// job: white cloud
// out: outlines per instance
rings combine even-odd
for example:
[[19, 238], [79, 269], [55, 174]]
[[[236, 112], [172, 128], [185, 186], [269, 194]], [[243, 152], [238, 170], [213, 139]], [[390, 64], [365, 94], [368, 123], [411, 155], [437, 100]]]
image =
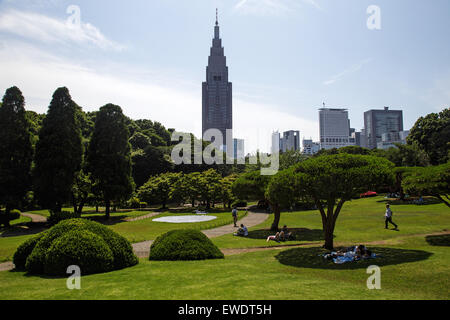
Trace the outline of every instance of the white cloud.
[[58, 19], [37, 13], [19, 11], [14, 9], [10, 9], [0, 14], [0, 31], [16, 35], [24, 38], [49, 44], [52, 43], [61, 43], [69, 45], [92, 45], [106, 50], [110, 49], [115, 50], [121, 50], [125, 47], [117, 43], [106, 38], [99, 29], [89, 23], [80, 22], [79, 26], [75, 26], [62, 19]]
[[332, 76], [327, 80], [322, 83], [325, 85], [329, 85], [333, 84], [348, 75], [352, 73], [354, 73], [358, 71], [366, 64], [372, 61], [372, 59], [368, 58], [354, 65], [340, 73], [336, 75]]
[[[153, 74], [144, 78], [137, 72], [133, 78], [133, 68], [128, 68], [128, 77], [123, 77], [122, 70], [106, 67], [99, 64], [94, 67], [88, 67], [54, 56], [28, 45], [11, 42], [0, 48], [0, 69], [2, 73], [0, 80], [0, 91], [4, 92], [7, 88], [16, 85], [21, 89], [26, 99], [26, 108], [42, 113], [46, 112], [54, 90], [62, 86], [68, 87], [74, 100], [87, 111], [93, 111], [108, 103], [113, 103], [121, 106], [127, 116], [136, 119], [149, 119], [160, 122], [167, 127], [186, 132], [192, 132], [199, 137], [201, 133], [201, 97], [200, 82], [197, 90], [192, 90], [192, 85], [184, 83], [190, 81], [175, 81], [168, 75], [171, 81], [161, 81], [161, 74]], [[270, 136], [273, 131], [294, 129], [309, 133], [306, 137], [318, 131], [318, 124], [294, 115], [280, 112], [280, 106], [261, 104], [244, 95], [233, 100], [234, 132], [235, 137], [246, 139], [246, 152], [253, 152], [257, 149], [268, 151], [270, 147]]]

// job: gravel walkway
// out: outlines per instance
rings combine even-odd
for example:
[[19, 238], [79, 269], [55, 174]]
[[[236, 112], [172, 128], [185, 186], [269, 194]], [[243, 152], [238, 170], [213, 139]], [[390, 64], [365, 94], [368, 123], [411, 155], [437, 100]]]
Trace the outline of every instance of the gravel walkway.
[[27, 217], [31, 218], [33, 223], [43, 223], [47, 222], [47, 218], [43, 216], [35, 214], [27, 213], [21, 213], [21, 215]]
[[[249, 228], [255, 226], [264, 222], [270, 215], [263, 213], [257, 213], [249, 211], [247, 215], [242, 219], [238, 221], [238, 225], [243, 224]], [[215, 228], [207, 230], [201, 231], [209, 238], [213, 238], [228, 234], [234, 233], [238, 229], [232, 224]], [[132, 244], [135, 254], [139, 257], [148, 257], [150, 251], [150, 247], [154, 240], [151, 240]]]

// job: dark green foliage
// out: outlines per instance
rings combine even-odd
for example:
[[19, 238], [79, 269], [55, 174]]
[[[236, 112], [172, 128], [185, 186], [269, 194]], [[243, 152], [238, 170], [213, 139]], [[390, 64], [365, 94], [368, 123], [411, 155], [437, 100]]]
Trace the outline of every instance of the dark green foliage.
[[2, 213], [0, 210], [0, 226], [4, 225], [5, 226], [9, 226], [10, 221], [16, 220], [20, 218], [20, 211], [16, 210], [11, 210], [11, 211], [7, 213]]
[[142, 133], [138, 132], [136, 132], [130, 139], [129, 141], [131, 145], [133, 150], [137, 150], [142, 149], [142, 150], [151, 145], [151, 141], [149, 137], [146, 135]]
[[112, 201], [118, 202], [127, 200], [133, 192], [134, 184], [131, 174], [131, 146], [129, 142], [129, 131], [126, 123], [126, 119], [119, 106], [108, 104], [101, 108], [96, 116], [95, 127], [89, 146], [87, 157], [87, 170], [91, 173], [91, 178], [96, 187], [96, 193], [101, 194], [105, 202], [106, 210], [106, 217], [109, 217], [110, 209], [110, 205]]
[[411, 130], [407, 140], [409, 144], [417, 143], [419, 147], [425, 151], [429, 157], [432, 165], [436, 165], [445, 163], [449, 160], [450, 144], [450, 108], [446, 108], [441, 113], [432, 113], [424, 117], [419, 118]]
[[7, 90], [3, 98], [3, 102], [0, 108], [0, 203], [6, 206], [5, 214], [8, 215], [11, 209], [19, 207], [23, 198], [31, 185], [31, 177], [30, 172], [33, 153], [31, 140], [30, 125], [27, 119], [24, 107], [24, 99], [20, 90], [16, 87], [12, 87]]
[[232, 203], [232, 207], [246, 207], [247, 205], [247, 201], [243, 200], [237, 200]]
[[152, 177], [138, 190], [138, 195], [139, 199], [145, 202], [155, 204], [161, 204], [163, 209], [165, 208], [169, 200], [173, 200], [173, 189], [177, 182], [177, 181], [181, 179], [181, 173], [165, 173], [160, 175]]
[[137, 187], [141, 186], [147, 182], [150, 177], [156, 175], [170, 171], [173, 169], [173, 165], [171, 161], [170, 156], [163, 151], [163, 149], [149, 145], [143, 150], [139, 150], [133, 153], [132, 157], [133, 167], [133, 177]]
[[18, 247], [13, 257], [13, 262], [15, 266], [15, 269], [20, 271], [24, 271], [25, 269], [26, 260], [28, 257], [32, 252], [36, 245], [40, 240], [40, 239], [47, 233], [43, 232], [34, 236], [23, 243]]
[[232, 186], [232, 190], [234, 195], [240, 199], [251, 200], [265, 200], [265, 192], [268, 185], [272, 177], [270, 176], [261, 175], [261, 172], [258, 170], [254, 171], [240, 175], [234, 182]]
[[112, 271], [114, 258], [111, 250], [103, 239], [99, 236], [87, 230], [73, 230], [56, 239], [46, 253], [44, 268], [44, 273], [48, 275], [66, 275], [67, 267], [71, 265], [78, 265], [83, 275]]
[[152, 260], [168, 261], [187, 260], [223, 259], [224, 255], [202, 232], [195, 230], [173, 230], [158, 237], [154, 242], [151, 247], [149, 259]]
[[439, 199], [449, 207], [450, 207], [450, 162], [439, 166], [434, 166], [421, 168], [419, 167], [410, 169], [407, 175], [403, 179], [401, 183], [405, 193], [423, 196], [433, 196]]
[[48, 230], [40, 239], [30, 254], [26, 259], [25, 267], [28, 272], [34, 274], [42, 274], [45, 272], [45, 268], [44, 268], [48, 251], [56, 240], [71, 231], [79, 231], [86, 230], [93, 233], [102, 238], [113, 254], [113, 264], [112, 269], [117, 270], [137, 264], [139, 259], [134, 255], [131, 244], [124, 238], [108, 228], [98, 223], [83, 219], [71, 219], [69, 220], [65, 220]]
[[66, 211], [62, 211], [60, 212], [56, 212], [51, 215], [48, 219], [49, 224], [51, 225], [55, 225], [64, 220], [72, 219], [76, 218], [80, 218], [81, 216], [80, 214], [76, 212]]
[[80, 170], [83, 150], [82, 145], [80, 125], [77, 116], [77, 106], [72, 100], [67, 88], [60, 88], [55, 91], [47, 115], [44, 120], [39, 135], [39, 140], [36, 146], [34, 181], [35, 196], [43, 207], [48, 208], [53, 212], [60, 212], [62, 207], [71, 197], [72, 188], [76, 174]]

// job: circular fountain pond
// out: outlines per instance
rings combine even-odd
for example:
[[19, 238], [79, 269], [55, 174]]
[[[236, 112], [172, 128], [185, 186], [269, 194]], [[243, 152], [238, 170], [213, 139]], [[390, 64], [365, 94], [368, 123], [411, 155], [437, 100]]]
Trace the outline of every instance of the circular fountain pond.
[[184, 216], [170, 216], [158, 218], [153, 219], [152, 221], [158, 222], [175, 223], [196, 223], [210, 221], [217, 219], [217, 217], [215, 216], [195, 215], [186, 215]]

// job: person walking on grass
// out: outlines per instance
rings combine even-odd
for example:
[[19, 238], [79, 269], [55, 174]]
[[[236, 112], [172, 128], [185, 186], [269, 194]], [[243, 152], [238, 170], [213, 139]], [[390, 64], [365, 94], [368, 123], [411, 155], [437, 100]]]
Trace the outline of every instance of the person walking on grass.
[[392, 217], [393, 213], [391, 209], [390, 208], [390, 204], [386, 205], [385, 220], [385, 229], [388, 229], [388, 223], [391, 223], [396, 228], [393, 230], [398, 230], [398, 226], [392, 221]]
[[236, 207], [234, 207], [232, 211], [232, 214], [234, 222], [234, 227], [238, 227], [237, 224], [238, 217], [238, 213]]

